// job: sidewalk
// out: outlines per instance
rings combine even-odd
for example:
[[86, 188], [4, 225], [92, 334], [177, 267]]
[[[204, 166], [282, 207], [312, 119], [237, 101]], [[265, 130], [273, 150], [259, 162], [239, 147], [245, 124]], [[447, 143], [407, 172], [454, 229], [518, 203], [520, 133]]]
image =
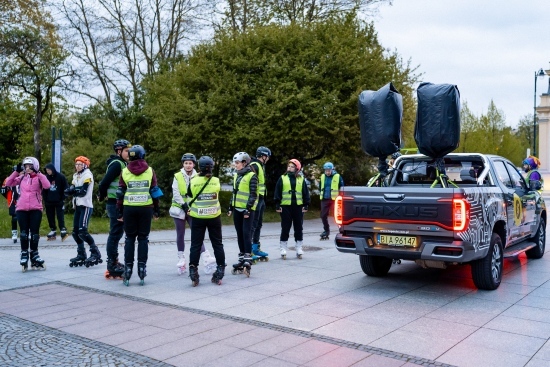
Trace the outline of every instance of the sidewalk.
[[[279, 223], [266, 223], [263, 228], [262, 248], [271, 255], [269, 262], [253, 265], [251, 278], [230, 274], [231, 264], [236, 261], [238, 249], [233, 226], [224, 226], [223, 231], [228, 266], [222, 286], [213, 285], [200, 268], [200, 286], [193, 288], [187, 275], [177, 276], [175, 265], [177, 261], [174, 231], [152, 232], [147, 275], [143, 288], [135, 274], [126, 288], [121, 281], [104, 279], [105, 263], [89, 268], [70, 268], [68, 259], [76, 253], [74, 241], [41, 242], [40, 251], [48, 270], [22, 273], [18, 264], [19, 250], [10, 240], [0, 240], [0, 339], [0, 364], [10, 366], [32, 365], [155, 366], [403, 366], [550, 366], [550, 256], [531, 261], [523, 257], [505, 261], [503, 284], [494, 292], [475, 290], [468, 266], [452, 267], [446, 270], [424, 270], [410, 262], [394, 265], [385, 279], [364, 276], [356, 256], [336, 252], [333, 241], [336, 228], [332, 228], [330, 241], [320, 241], [321, 220], [305, 221], [305, 258], [298, 260], [291, 249], [286, 261], [278, 257]], [[95, 236], [99, 245], [106, 243], [106, 235]], [[186, 241], [186, 255], [188, 259], [189, 245]], [[99, 247], [105, 257], [104, 246]]]

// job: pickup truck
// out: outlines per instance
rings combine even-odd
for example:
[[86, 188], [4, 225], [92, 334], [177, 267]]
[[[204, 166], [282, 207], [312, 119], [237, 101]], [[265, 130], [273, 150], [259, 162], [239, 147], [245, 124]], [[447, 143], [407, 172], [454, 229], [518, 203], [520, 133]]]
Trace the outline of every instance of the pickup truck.
[[334, 215], [340, 230], [335, 239], [336, 249], [341, 252], [357, 254], [364, 273], [370, 276], [385, 276], [393, 264], [405, 260], [410, 260], [425, 268], [445, 268], [449, 265], [470, 263], [474, 284], [481, 289], [494, 290], [500, 285], [503, 272], [503, 258], [515, 256], [525, 252], [528, 258], [538, 259], [544, 255], [547, 214], [544, 200], [540, 193], [541, 183], [535, 180], [528, 188], [522, 175], [510, 161], [500, 156], [469, 153], [455, 153], [444, 156], [444, 175], [440, 174], [441, 159], [437, 162], [432, 158], [419, 154], [401, 156], [396, 160], [394, 168], [382, 182], [381, 187], [353, 186], [342, 187], [335, 202]]

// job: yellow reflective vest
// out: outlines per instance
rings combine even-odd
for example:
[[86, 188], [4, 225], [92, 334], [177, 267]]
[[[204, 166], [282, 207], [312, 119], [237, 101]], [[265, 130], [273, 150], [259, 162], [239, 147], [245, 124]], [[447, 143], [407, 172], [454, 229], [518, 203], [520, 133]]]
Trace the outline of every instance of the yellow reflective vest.
[[[337, 172], [336, 174], [332, 175], [331, 188], [331, 200], [335, 200], [338, 195], [339, 191], [339, 188], [340, 176]], [[322, 200], [324, 199], [323, 194], [324, 196], [324, 188], [326, 175], [323, 173], [320, 180], [320, 199]]]
[[[233, 186], [234, 193], [231, 200], [231, 206], [235, 208], [246, 209], [249, 197], [250, 197], [250, 182], [252, 178], [255, 174], [254, 172], [247, 172], [242, 178], [239, 183], [238, 187], [236, 187], [237, 183], [236, 183], [238, 175], [236, 174], [234, 175]], [[258, 200], [258, 195], [255, 201], [251, 210], [255, 210], [257, 206]]]
[[196, 218], [208, 219], [215, 218], [221, 215], [221, 207], [219, 201], [219, 192], [221, 187], [218, 177], [212, 177], [206, 186], [202, 191], [200, 195], [198, 195], [199, 192], [208, 180], [208, 177], [197, 175], [190, 180], [190, 189], [194, 200], [191, 204], [190, 209], [190, 216]]
[[122, 177], [127, 187], [124, 197], [123, 204], [125, 206], [149, 206], [153, 204], [152, 198], [150, 194], [150, 189], [153, 176], [153, 169], [150, 167], [139, 175], [133, 175], [128, 168], [124, 168], [122, 172]]
[[[292, 205], [292, 190], [290, 180], [287, 174], [283, 174], [282, 177], [282, 199], [280, 205]], [[295, 190], [296, 202], [297, 205], [302, 205], [303, 203], [302, 191], [304, 179], [301, 175], [296, 178], [296, 186]]]

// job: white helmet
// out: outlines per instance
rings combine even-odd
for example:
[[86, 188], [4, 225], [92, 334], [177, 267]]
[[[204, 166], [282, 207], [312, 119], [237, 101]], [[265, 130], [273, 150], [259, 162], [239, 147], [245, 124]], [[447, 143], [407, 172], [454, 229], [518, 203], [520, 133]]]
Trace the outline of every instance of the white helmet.
[[250, 156], [245, 152], [239, 152], [235, 154], [233, 158], [233, 162], [240, 162], [245, 161], [247, 165], [251, 160]]
[[34, 170], [37, 172], [39, 171], [39, 164], [38, 160], [34, 157], [25, 157], [22, 162], [22, 165], [30, 164], [32, 165]]

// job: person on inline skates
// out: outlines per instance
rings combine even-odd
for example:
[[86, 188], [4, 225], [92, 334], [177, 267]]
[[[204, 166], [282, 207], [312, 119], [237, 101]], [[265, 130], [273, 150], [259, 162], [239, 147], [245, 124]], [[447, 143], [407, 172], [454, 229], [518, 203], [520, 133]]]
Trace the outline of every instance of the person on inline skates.
[[[70, 259], [69, 267], [73, 267], [85, 265], [87, 267], [93, 266], [102, 263], [101, 254], [93, 238], [88, 231], [89, 222], [93, 212], [92, 191], [93, 193], [94, 180], [93, 175], [89, 168], [90, 166], [90, 160], [84, 156], [79, 156], [75, 158], [75, 170], [71, 185], [65, 192], [68, 196], [73, 196], [72, 203], [75, 210], [73, 220], [73, 225], [72, 236], [77, 244], [77, 256]], [[90, 257], [87, 258], [84, 242], [88, 243], [90, 250]]]
[[220, 182], [218, 178], [213, 176], [214, 160], [208, 156], [203, 156], [198, 160], [199, 174], [191, 179], [187, 194], [191, 200], [182, 205], [184, 211], [193, 218], [191, 222], [191, 242], [189, 268], [189, 276], [192, 281], [193, 286], [199, 285], [199, 278], [198, 267], [200, 255], [200, 249], [204, 241], [206, 229], [208, 229], [209, 236], [213, 249], [217, 267], [211, 278], [212, 283], [220, 285], [224, 275], [225, 265], [225, 254], [222, 239], [221, 207], [219, 202]]
[[[197, 175], [195, 168], [197, 161], [195, 155], [191, 153], [184, 153], [181, 159], [182, 167], [179, 171], [175, 173], [172, 185], [173, 196], [172, 200], [172, 204], [169, 211], [170, 216], [174, 219], [176, 230], [176, 241], [178, 253], [178, 257], [177, 270], [180, 275], [187, 271], [186, 265], [186, 261], [184, 253], [185, 249], [185, 226], [186, 220], [191, 228], [191, 218], [183, 209], [183, 205], [187, 200], [187, 194], [191, 179]], [[205, 265], [204, 270], [205, 274], [211, 274], [216, 268], [216, 260], [210, 254], [203, 244], [201, 248], [201, 255]]]
[[321, 176], [319, 184], [320, 190], [321, 208], [321, 212], [320, 216], [322, 221], [324, 231], [320, 234], [321, 240], [329, 239], [330, 227], [328, 220], [329, 212], [334, 208], [334, 201], [338, 195], [340, 188], [344, 186], [343, 178], [335, 171], [333, 163], [327, 161], [323, 166], [324, 173]]
[[45, 167], [45, 174], [50, 183], [50, 190], [42, 190], [43, 199], [50, 231], [47, 236], [47, 240], [50, 241], [56, 240], [57, 229], [55, 220], [57, 215], [57, 220], [60, 230], [60, 234], [63, 242], [68, 236], [68, 234], [65, 226], [64, 213], [64, 209], [65, 191], [68, 187], [67, 179], [61, 172], [57, 172], [56, 168], [52, 163], [48, 163]]
[[[38, 160], [34, 157], [26, 157], [11, 175], [5, 180], [5, 185], [10, 187], [19, 186], [19, 197], [16, 207], [16, 213], [20, 231], [20, 242], [21, 250], [20, 263], [23, 272], [27, 271], [29, 258], [33, 269], [45, 269], [44, 260], [40, 258], [38, 250], [39, 239], [40, 237], [39, 233], [43, 209], [41, 191], [50, 188], [50, 184], [45, 175], [40, 172]], [[30, 255], [29, 252], [29, 243], [30, 245]]]
[[[19, 188], [16, 186], [11, 187], [5, 185], [7, 178], [6, 178], [3, 183], [1, 190], [1, 194], [5, 197], [7, 201], [8, 211], [11, 218], [11, 231], [13, 243], [17, 243], [18, 237], [17, 220], [16, 209], [16, 205], [19, 194]], [[14, 171], [17, 171], [17, 166], [14, 166]]]
[[265, 165], [268, 161], [271, 155], [270, 149], [264, 146], [259, 146], [256, 151], [256, 157], [252, 158], [250, 165], [251, 168], [258, 178], [258, 203], [255, 212], [254, 219], [252, 225], [252, 253], [254, 261], [257, 257], [261, 261], [268, 261], [268, 254], [260, 249], [260, 237], [263, 220], [263, 216], [265, 209], [265, 198], [267, 194], [266, 185], [267, 184], [265, 172]]
[[128, 155], [128, 151], [132, 144], [127, 139], [117, 139], [112, 146], [115, 154], [111, 154], [106, 162], [107, 168], [105, 175], [99, 184], [98, 195], [98, 200], [102, 201], [106, 199], [106, 210], [109, 221], [109, 233], [106, 246], [107, 258], [107, 269], [104, 276], [108, 279], [121, 279], [124, 272], [124, 265], [119, 262], [119, 255], [118, 250], [119, 242], [124, 233], [124, 226], [123, 222], [117, 220], [116, 199], [116, 192], [118, 188], [121, 172], [126, 167], [129, 159]]
[[233, 180], [233, 191], [228, 212], [228, 216], [233, 215], [233, 220], [237, 235], [239, 249], [238, 262], [233, 265], [232, 274], [243, 273], [249, 278], [252, 262], [251, 252], [252, 250], [252, 225], [258, 201], [258, 178], [249, 165], [250, 159], [249, 155], [244, 152], [238, 152], [233, 156], [233, 161], [236, 171]]
[[124, 285], [128, 286], [133, 271], [136, 237], [138, 245], [137, 257], [138, 263], [138, 275], [140, 279], [140, 284], [144, 286], [144, 279], [146, 275], [146, 265], [148, 258], [148, 244], [152, 218], [158, 219], [160, 215], [159, 198], [164, 195], [157, 185], [157, 177], [152, 167], [145, 161], [146, 151], [141, 145], [134, 145], [128, 150], [129, 160], [128, 166], [123, 169], [119, 182], [119, 187], [117, 191], [117, 218], [123, 221], [126, 235], [124, 250], [125, 268], [123, 278]]
[[303, 214], [307, 212], [310, 201], [310, 194], [304, 177], [300, 174], [301, 164], [297, 159], [290, 159], [288, 163], [287, 170], [278, 180], [275, 189], [274, 198], [277, 212], [281, 215], [280, 254], [285, 260], [288, 247], [288, 240], [291, 227], [294, 226], [294, 236], [296, 243], [296, 255], [301, 260], [303, 253]]

